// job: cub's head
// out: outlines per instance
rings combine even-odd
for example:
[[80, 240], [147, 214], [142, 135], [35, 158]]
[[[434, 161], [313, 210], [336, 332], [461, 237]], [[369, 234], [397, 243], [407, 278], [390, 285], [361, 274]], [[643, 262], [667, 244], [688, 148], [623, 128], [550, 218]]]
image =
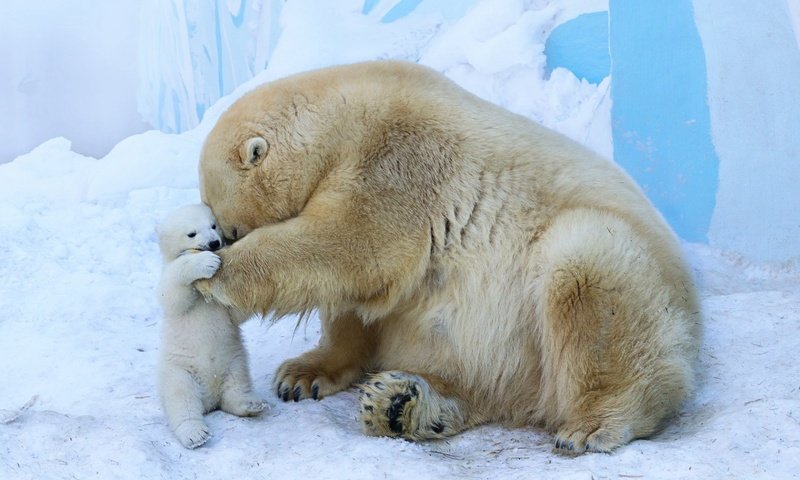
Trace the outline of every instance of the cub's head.
[[215, 251], [221, 247], [223, 243], [222, 238], [211, 210], [205, 204], [194, 204], [181, 207], [170, 214], [156, 229], [159, 239], [159, 244], [164, 261], [171, 261], [186, 252], [205, 250]]

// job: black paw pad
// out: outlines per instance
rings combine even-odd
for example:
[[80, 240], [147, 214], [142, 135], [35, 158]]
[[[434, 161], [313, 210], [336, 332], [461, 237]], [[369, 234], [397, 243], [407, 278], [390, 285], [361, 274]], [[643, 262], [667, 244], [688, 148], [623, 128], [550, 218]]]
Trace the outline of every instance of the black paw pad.
[[400, 418], [403, 413], [404, 407], [407, 402], [411, 400], [412, 396], [408, 394], [398, 394], [393, 397], [390, 405], [386, 413], [387, 417], [389, 420], [389, 427], [391, 431], [397, 434], [403, 434], [403, 426]]

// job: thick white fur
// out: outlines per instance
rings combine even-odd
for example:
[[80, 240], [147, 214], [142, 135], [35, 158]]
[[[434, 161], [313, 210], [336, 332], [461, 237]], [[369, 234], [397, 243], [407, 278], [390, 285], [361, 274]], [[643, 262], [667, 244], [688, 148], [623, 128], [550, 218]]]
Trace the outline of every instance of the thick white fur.
[[206, 302], [191, 283], [197, 280], [210, 277], [219, 269], [220, 259], [212, 250], [221, 247], [222, 238], [217, 231], [214, 217], [209, 208], [200, 204], [182, 207], [170, 215], [158, 228], [159, 240], [164, 266], [159, 288], [159, 299], [164, 311], [159, 364], [159, 388], [163, 405], [170, 427], [182, 444], [188, 448], [198, 447], [208, 440], [212, 434], [203, 420], [203, 414], [217, 408], [239, 416], [257, 415], [267, 404], [255, 396], [252, 391], [246, 352], [242, 343], [239, 326], [248, 316], [213, 302]]
[[430, 68], [399, 62], [371, 62], [304, 73], [265, 85], [242, 97], [221, 117], [206, 141], [200, 163], [201, 197], [214, 211], [226, 236], [239, 240], [221, 251], [222, 267], [211, 279], [198, 281], [197, 287], [225, 305], [279, 315], [319, 308], [323, 335], [318, 347], [281, 365], [274, 384], [282, 399], [322, 398], [374, 373], [362, 387], [362, 420], [366, 433], [418, 439], [443, 437], [484, 422], [543, 426], [555, 433], [555, 446], [562, 452], [609, 451], [633, 439], [652, 435], [678, 408], [691, 389], [700, 336], [700, 314], [692, 280], [673, 233], [632, 180], [615, 165], [555, 132], [473, 96]]

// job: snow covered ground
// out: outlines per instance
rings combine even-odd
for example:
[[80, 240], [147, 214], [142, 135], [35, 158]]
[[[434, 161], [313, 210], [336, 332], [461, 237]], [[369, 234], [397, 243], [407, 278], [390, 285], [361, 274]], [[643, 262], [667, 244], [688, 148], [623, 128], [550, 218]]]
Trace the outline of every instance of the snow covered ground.
[[[271, 326], [253, 319], [244, 328], [256, 390], [274, 404], [261, 418], [243, 419], [215, 411], [207, 417], [215, 437], [199, 450], [185, 450], [169, 432], [156, 394], [155, 371], [161, 313], [154, 294], [161, 267], [154, 227], [172, 208], [199, 200], [196, 167], [202, 140], [222, 110], [252, 85], [302, 69], [369, 58], [418, 58], [486, 98], [561, 131], [607, 155], [610, 147], [607, 83], [589, 84], [560, 69], [544, 79], [541, 45], [550, 29], [570, 12], [559, 10], [513, 9], [519, 3], [510, 0], [471, 10], [455, 28], [440, 29], [442, 18], [426, 17], [381, 33], [381, 42], [363, 42], [362, 49], [345, 58], [330, 45], [316, 53], [304, 38], [315, 25], [333, 15], [322, 2], [291, 2], [283, 12], [283, 31], [268, 70], [210, 108], [198, 128], [179, 135], [151, 131], [125, 139], [101, 160], [72, 153], [69, 140], [55, 138], [0, 168], [0, 238], [5, 239], [0, 266], [0, 479], [117, 478], [439, 478], [796, 478], [800, 476], [800, 370], [795, 356], [800, 348], [800, 264], [760, 264], [698, 244], [684, 244], [702, 294], [706, 321], [697, 394], [660, 435], [637, 441], [610, 455], [592, 454], [568, 459], [552, 452], [553, 437], [539, 430], [508, 430], [489, 424], [444, 441], [421, 443], [363, 436], [358, 427], [356, 394], [350, 390], [317, 402], [281, 403], [269, 387], [279, 362], [311, 348], [320, 336], [316, 318], [297, 328], [290, 318]], [[352, 31], [367, 32], [371, 27], [356, 15], [343, 19], [342, 32], [328, 32], [336, 42], [354, 42]], [[459, 57], [456, 44], [469, 45], [469, 57]], [[522, 38], [519, 28], [537, 35]]]
[[[552, 453], [552, 436], [537, 430], [509, 430], [487, 425], [445, 441], [416, 444], [400, 440], [366, 437], [359, 432], [356, 396], [351, 390], [317, 402], [280, 403], [269, 388], [278, 362], [312, 348], [320, 333], [316, 318], [296, 330], [290, 318], [271, 326], [254, 319], [244, 326], [257, 391], [274, 404], [272, 411], [257, 419], [243, 419], [218, 412], [208, 415], [215, 437], [198, 451], [185, 450], [168, 430], [158, 402], [154, 381], [160, 314], [153, 290], [161, 270], [154, 226], [172, 208], [198, 200], [195, 165], [200, 139], [151, 132], [122, 142], [108, 157], [98, 161], [71, 153], [65, 140], [54, 140], [0, 168], [0, 235], [5, 241], [0, 263], [0, 406], [0, 479], [94, 478], [308, 478], [792, 478], [800, 474], [800, 373], [795, 356], [800, 349], [800, 273], [796, 265], [760, 265], [698, 245], [685, 245], [701, 288], [706, 317], [699, 392], [664, 432], [651, 439], [636, 441], [613, 454], [565, 458]], [[151, 176], [136, 173], [146, 166]], [[13, 417], [30, 400], [29, 408]]]

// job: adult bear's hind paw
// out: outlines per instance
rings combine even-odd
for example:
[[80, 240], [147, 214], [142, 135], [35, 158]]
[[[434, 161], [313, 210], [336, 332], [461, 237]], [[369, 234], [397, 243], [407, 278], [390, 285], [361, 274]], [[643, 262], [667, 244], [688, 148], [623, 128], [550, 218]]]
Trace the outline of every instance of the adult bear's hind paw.
[[457, 401], [443, 396], [436, 392], [426, 380], [420, 376], [398, 371], [376, 373], [360, 386], [361, 420], [364, 432], [369, 435], [377, 436], [400, 437], [412, 440], [423, 440], [447, 437], [461, 431], [466, 427], [461, 409]]

